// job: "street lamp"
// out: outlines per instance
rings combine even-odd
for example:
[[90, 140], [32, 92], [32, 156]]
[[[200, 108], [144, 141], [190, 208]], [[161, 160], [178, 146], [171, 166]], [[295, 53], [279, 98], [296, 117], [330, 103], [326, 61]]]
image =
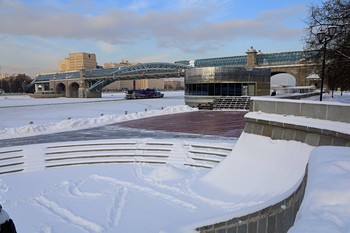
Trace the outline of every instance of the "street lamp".
[[327, 42], [328, 42], [332, 39], [336, 32], [337, 28], [337, 26], [329, 26], [328, 28], [327, 26], [327, 31], [321, 28], [321, 30], [317, 33], [317, 37], [320, 44], [323, 44], [323, 57], [322, 68], [321, 81], [320, 100], [321, 102], [322, 100], [323, 92], [323, 88], [325, 71], [325, 67], [326, 51]]

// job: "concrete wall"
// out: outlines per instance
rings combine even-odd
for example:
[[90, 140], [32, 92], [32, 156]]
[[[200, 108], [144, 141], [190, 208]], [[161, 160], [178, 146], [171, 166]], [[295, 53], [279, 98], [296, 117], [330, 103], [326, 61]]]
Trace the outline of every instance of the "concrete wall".
[[[245, 132], [269, 137], [273, 139], [288, 140], [293, 140], [302, 142], [314, 146], [346, 146], [350, 147], [350, 135], [334, 130], [330, 130], [302, 125], [282, 123], [271, 120], [264, 120], [246, 117], [245, 116], [246, 125], [244, 131]], [[272, 99], [270, 100], [254, 98], [251, 101], [251, 111], [260, 111], [266, 113], [285, 115], [303, 116], [309, 118], [350, 123], [350, 106], [348, 105], [314, 101], [310, 102], [301, 102], [297, 101]]]
[[30, 97], [35, 98], [54, 98], [65, 97], [65, 94], [50, 94], [52, 93], [46, 94], [42, 93], [38, 92], [40, 93], [29, 94]]
[[246, 124], [244, 132], [249, 133], [265, 136], [278, 140], [293, 140], [305, 143], [312, 146], [345, 146], [350, 147], [350, 135], [334, 131], [304, 126], [283, 123], [250, 118], [245, 117]]
[[250, 110], [255, 112], [260, 111], [266, 113], [286, 115], [302, 116], [312, 118], [325, 120], [345, 122], [350, 124], [350, 109], [349, 105], [341, 104], [336, 104], [324, 102], [314, 101], [304, 102], [289, 100], [272, 99], [255, 98], [255, 97], [251, 99], [251, 108]]
[[[92, 91], [91, 92], [86, 90], [84, 90], [85, 94], [84, 98], [101, 98], [102, 96], [102, 92]], [[82, 98], [84, 97], [79, 97]]]
[[191, 107], [198, 107], [199, 104], [204, 103], [213, 103], [214, 99], [218, 97], [216, 96], [199, 96], [189, 95], [185, 95], [185, 101], [186, 105], [187, 105]]
[[307, 175], [305, 175], [303, 180], [301, 184], [298, 188], [293, 194], [283, 201], [259, 211], [244, 216], [231, 219], [230, 220], [212, 225], [204, 226], [197, 229], [200, 233], [286, 233], [293, 224], [295, 220], [296, 215], [299, 209], [304, 193], [306, 185]]

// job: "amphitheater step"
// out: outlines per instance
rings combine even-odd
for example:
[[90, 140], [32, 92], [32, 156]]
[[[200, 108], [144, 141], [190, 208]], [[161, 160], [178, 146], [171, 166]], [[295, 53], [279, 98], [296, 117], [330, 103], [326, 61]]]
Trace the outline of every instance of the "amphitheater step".
[[230, 109], [249, 110], [250, 108], [250, 97], [244, 96], [245, 97], [239, 96], [234, 96], [230, 97], [226, 97], [216, 98], [213, 103], [213, 109]]

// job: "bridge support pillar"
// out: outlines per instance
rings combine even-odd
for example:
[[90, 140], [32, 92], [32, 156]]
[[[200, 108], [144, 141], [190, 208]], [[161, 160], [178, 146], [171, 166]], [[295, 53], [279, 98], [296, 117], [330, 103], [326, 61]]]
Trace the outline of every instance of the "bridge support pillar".
[[252, 68], [256, 67], [256, 62], [257, 52], [253, 47], [252, 45], [251, 48], [246, 52], [247, 56], [247, 62], [246, 67], [252, 69]]
[[86, 98], [86, 89], [85, 88], [81, 88], [81, 86], [78, 90], [78, 97], [81, 98]]
[[98, 91], [89, 91], [85, 90], [85, 97], [83, 98], [101, 98], [102, 96], [102, 92]]
[[65, 92], [65, 97], [70, 98], [70, 96], [71, 98], [70, 93], [68, 86], [69, 88], [68, 84]]

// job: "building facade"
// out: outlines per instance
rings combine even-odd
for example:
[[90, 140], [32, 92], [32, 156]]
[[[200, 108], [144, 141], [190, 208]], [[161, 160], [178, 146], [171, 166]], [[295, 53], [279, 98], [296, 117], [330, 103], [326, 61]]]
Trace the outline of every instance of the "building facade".
[[164, 80], [164, 89], [167, 90], [183, 90], [184, 88], [184, 82], [183, 80], [179, 81], [175, 80]]
[[78, 53], [70, 53], [68, 58], [62, 59], [64, 60], [59, 61], [59, 71], [62, 72], [71, 71], [75, 71], [80, 70], [82, 67], [86, 70], [92, 70], [97, 68], [97, 66], [96, 55], [91, 53], [80, 52]]
[[251, 68], [239, 67], [221, 66], [219, 67], [209, 67], [193, 68], [186, 71], [185, 84], [185, 103], [190, 106], [196, 107], [201, 103], [213, 102], [215, 98], [230, 96], [257, 96], [270, 95], [270, 82], [271, 70], [268, 68]]

